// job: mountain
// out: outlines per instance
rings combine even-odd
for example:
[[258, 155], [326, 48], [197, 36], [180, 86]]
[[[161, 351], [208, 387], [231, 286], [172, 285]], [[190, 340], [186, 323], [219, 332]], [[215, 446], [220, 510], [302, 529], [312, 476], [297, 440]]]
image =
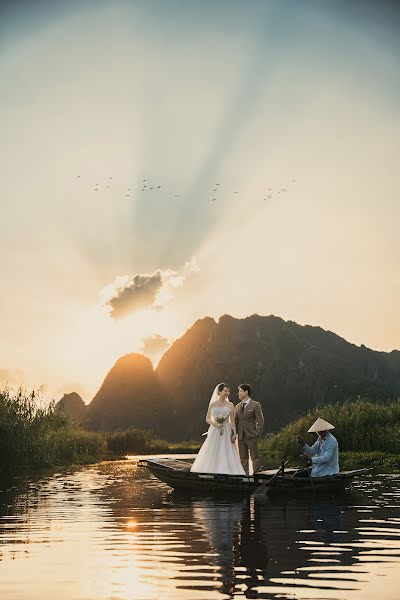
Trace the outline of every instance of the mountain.
[[261, 402], [266, 420], [265, 431], [273, 431], [318, 405], [340, 402], [360, 396], [380, 401], [400, 397], [400, 351], [394, 351], [390, 353], [378, 352], [352, 344], [335, 334], [318, 327], [304, 326], [273, 316], [254, 315], [243, 319], [237, 319], [225, 314], [218, 322], [209, 317], [199, 320], [165, 353], [156, 370], [157, 379], [169, 393], [173, 417], [164, 431], [174, 439], [197, 439], [206, 428], [204, 419], [211, 394], [217, 382], [225, 381], [231, 388], [231, 400], [237, 401], [237, 385], [247, 382], [253, 385], [253, 398]]
[[400, 397], [400, 352], [383, 353], [354, 345], [335, 334], [318, 327], [304, 326], [273, 316], [251, 316], [240, 320], [226, 315], [217, 322], [209, 317], [197, 321], [164, 355], [155, 372], [149, 359], [140, 354], [132, 353], [121, 357], [110, 370], [99, 390], [88, 407], [84, 424], [90, 429], [105, 430], [132, 427], [151, 429], [159, 436], [174, 440], [201, 439], [201, 433], [206, 430], [205, 416], [212, 391], [217, 383], [224, 381], [231, 387], [231, 398], [236, 404], [238, 384], [248, 382], [253, 386], [253, 398], [261, 402], [265, 416], [265, 431], [273, 431], [317, 406], [353, 399], [359, 396], [382, 402]]
[[65, 394], [56, 404], [55, 409], [58, 411], [63, 412], [73, 420], [78, 423], [82, 422], [86, 415], [87, 410], [87, 406], [79, 394], [75, 392], [71, 392], [73, 393]]
[[107, 431], [132, 427], [151, 429], [156, 433], [163, 432], [165, 423], [171, 416], [167, 395], [162, 388], [159, 383], [151, 362], [147, 357], [137, 353], [130, 353], [121, 357], [110, 370], [100, 388], [89, 405], [85, 425], [91, 429]]

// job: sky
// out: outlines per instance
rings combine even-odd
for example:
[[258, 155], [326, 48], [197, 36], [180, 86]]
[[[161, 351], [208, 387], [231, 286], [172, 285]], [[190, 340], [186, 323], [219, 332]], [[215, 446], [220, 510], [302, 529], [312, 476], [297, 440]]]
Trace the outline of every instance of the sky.
[[256, 313], [324, 327], [355, 343], [383, 351], [400, 349], [399, 139], [400, 135], [399, 9], [395, 2], [257, 0], [21, 1], [0, 3], [0, 159], [0, 272], [3, 286], [0, 298], [0, 381], [29, 388], [44, 386], [45, 398], [58, 400], [65, 392], [77, 391], [89, 403], [117, 358], [128, 352], [144, 352], [156, 363], [163, 351], [200, 317], [228, 314], [241, 318]]

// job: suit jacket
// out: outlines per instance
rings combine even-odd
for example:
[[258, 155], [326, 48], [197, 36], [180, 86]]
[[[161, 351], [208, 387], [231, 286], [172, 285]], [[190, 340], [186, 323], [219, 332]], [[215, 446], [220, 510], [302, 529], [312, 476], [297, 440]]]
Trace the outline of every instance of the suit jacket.
[[235, 407], [235, 422], [239, 440], [242, 440], [245, 435], [248, 438], [259, 437], [263, 431], [264, 423], [264, 419], [262, 409], [260, 403], [251, 399], [242, 413], [242, 404], [240, 401]]

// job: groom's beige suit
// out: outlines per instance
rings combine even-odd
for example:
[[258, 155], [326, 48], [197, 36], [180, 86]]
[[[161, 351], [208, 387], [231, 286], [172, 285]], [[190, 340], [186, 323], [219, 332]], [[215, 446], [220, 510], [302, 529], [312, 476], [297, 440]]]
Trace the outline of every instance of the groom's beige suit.
[[239, 402], [235, 407], [235, 421], [238, 438], [239, 453], [242, 465], [246, 473], [249, 474], [249, 452], [251, 457], [253, 465], [253, 472], [259, 468], [260, 464], [258, 446], [258, 440], [262, 432], [264, 425], [264, 419], [262, 409], [260, 403], [250, 398], [245, 407], [243, 401]]

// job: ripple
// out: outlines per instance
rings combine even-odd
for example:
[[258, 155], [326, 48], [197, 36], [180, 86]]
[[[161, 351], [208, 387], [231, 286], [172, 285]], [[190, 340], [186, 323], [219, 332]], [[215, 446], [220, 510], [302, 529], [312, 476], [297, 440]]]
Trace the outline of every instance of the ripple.
[[400, 558], [400, 521], [399, 512], [400, 478], [378, 474], [356, 484], [351, 492], [338, 499], [329, 498], [273, 500], [260, 504], [249, 498], [207, 498], [178, 496], [137, 466], [137, 459], [64, 470], [34, 481], [21, 481], [4, 491], [0, 506], [0, 596], [9, 600], [52, 598], [90, 600], [111, 598], [172, 599], [238, 597], [358, 600], [374, 599], [373, 592], [382, 600], [395, 600], [400, 579], [397, 574]]

